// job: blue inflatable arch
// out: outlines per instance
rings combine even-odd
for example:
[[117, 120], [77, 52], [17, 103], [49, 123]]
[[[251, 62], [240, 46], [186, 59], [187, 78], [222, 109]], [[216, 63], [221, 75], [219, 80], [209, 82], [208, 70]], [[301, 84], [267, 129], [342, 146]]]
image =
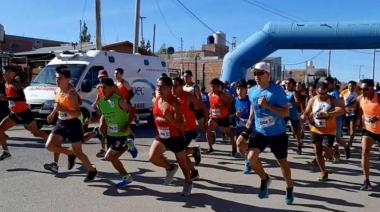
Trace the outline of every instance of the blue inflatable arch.
[[356, 22], [348, 23], [334, 22], [320, 23], [308, 22], [306, 23], [267, 23], [262, 30], [255, 33], [226, 55], [223, 61], [221, 80], [226, 81], [233, 82], [245, 77], [247, 69], [275, 51], [279, 49], [371, 49], [380, 48], [380, 23], [364, 23]]

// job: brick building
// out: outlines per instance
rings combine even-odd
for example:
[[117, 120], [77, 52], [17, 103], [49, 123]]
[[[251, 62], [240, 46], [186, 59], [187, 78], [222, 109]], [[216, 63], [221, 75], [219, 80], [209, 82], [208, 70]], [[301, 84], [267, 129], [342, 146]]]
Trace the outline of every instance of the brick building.
[[37, 49], [44, 47], [48, 47], [59, 46], [63, 44], [68, 43], [66, 42], [50, 40], [35, 38], [19, 36], [11, 35], [5, 35], [5, 38], [4, 43], [0, 43], [0, 49], [1, 51], [13, 53], [25, 51], [29, 51]]

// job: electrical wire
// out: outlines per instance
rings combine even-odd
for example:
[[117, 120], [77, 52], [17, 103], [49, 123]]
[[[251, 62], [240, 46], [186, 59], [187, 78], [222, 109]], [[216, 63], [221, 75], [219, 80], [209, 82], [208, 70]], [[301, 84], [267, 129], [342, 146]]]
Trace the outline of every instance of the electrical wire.
[[155, 0], [156, 5], [159, 12], [164, 22], [166, 27], [171, 35], [176, 39], [179, 41], [180, 41], [180, 36], [177, 36], [173, 31], [169, 25], [163, 12], [162, 11], [162, 10], [158, 2], [158, 0]]
[[266, 11], [281, 17], [291, 21], [293, 22], [297, 22], [298, 20], [294, 18], [290, 17], [289, 16], [284, 14], [271, 9], [267, 7], [261, 5], [255, 2], [253, 2], [250, 0], [241, 0], [249, 4], [260, 8]]

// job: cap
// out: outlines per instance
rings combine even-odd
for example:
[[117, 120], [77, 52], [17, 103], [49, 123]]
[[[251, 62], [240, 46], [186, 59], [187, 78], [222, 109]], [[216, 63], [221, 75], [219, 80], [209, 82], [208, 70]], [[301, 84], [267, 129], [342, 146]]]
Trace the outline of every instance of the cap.
[[108, 77], [108, 74], [106, 70], [100, 70], [98, 73], [98, 77]]
[[270, 65], [268, 63], [264, 62], [260, 62], [256, 64], [255, 63], [254, 70], [261, 70], [265, 71], [269, 73], [270, 71]]

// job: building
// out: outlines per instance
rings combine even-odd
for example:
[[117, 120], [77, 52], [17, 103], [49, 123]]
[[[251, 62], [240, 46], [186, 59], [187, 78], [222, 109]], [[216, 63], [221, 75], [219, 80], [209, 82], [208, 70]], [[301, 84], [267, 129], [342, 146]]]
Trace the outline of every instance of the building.
[[312, 61], [308, 61], [305, 68], [303, 69], [299, 69], [285, 70], [283, 73], [283, 79], [292, 78], [297, 82], [308, 83], [315, 83], [319, 78], [328, 76], [327, 75], [327, 69], [323, 68], [315, 68], [315, 67]]
[[14, 53], [33, 50], [45, 47], [48, 47], [59, 46], [63, 44], [66, 44], [67, 42], [58, 41], [50, 40], [35, 38], [27, 37], [12, 35], [7, 35], [6, 33], [5, 37], [4, 42], [0, 44], [0, 50], [4, 52]]

